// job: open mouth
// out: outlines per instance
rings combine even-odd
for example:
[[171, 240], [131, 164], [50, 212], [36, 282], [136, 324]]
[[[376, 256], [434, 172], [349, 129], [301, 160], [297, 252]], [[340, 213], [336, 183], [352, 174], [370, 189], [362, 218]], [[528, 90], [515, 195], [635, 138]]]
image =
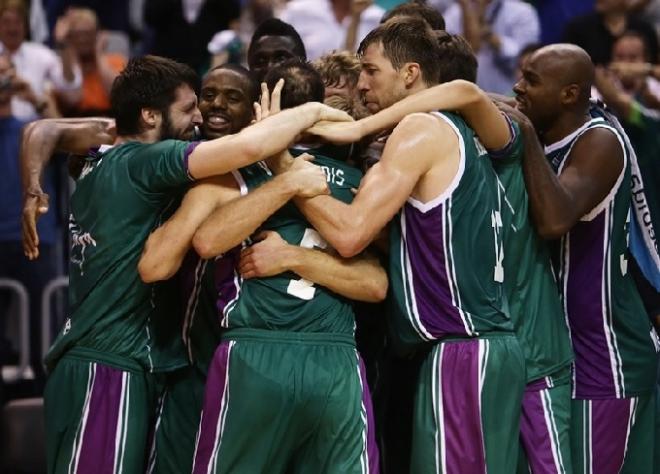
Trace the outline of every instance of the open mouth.
[[213, 130], [225, 130], [229, 128], [231, 124], [228, 117], [221, 115], [210, 115], [206, 118], [205, 123], [206, 127]]

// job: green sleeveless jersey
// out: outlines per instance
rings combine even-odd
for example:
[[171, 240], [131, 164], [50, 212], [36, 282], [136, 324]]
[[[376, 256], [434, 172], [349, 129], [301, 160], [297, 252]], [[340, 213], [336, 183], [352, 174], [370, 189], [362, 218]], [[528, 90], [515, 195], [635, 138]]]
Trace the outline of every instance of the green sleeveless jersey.
[[505, 201], [502, 207], [502, 217], [504, 233], [504, 286], [514, 327], [525, 356], [527, 383], [551, 374], [572, 361], [573, 355], [567, 326], [560, 301], [558, 289], [552, 267], [550, 253], [547, 243], [537, 235], [529, 217], [528, 198], [523, 175], [521, 160], [524, 149], [524, 143], [517, 124], [512, 124], [514, 139], [506, 149], [490, 154], [495, 170], [505, 190]]
[[[225, 328], [250, 328], [315, 333], [354, 335], [354, 315], [351, 302], [321, 286], [315, 285], [292, 272], [287, 272], [271, 277], [243, 280], [237, 300], [227, 306], [222, 324]], [[353, 198], [351, 188], [358, 188], [362, 175], [360, 171], [337, 158], [348, 154], [345, 147], [324, 146], [320, 148], [303, 150], [291, 150], [295, 155], [305, 151], [315, 156], [313, 163], [324, 169], [332, 196], [344, 202], [351, 202]], [[289, 202], [274, 214], [263, 224], [262, 229], [277, 231], [286, 242], [308, 248], [327, 248], [327, 243], [312, 227], [293, 203]], [[235, 175], [239, 181], [243, 192], [253, 189], [271, 178], [270, 172], [262, 162], [243, 169]]]
[[151, 144], [130, 142], [109, 149], [90, 159], [82, 171], [71, 199], [70, 233], [71, 239], [69, 302], [69, 316], [47, 356], [47, 365], [51, 368], [66, 351], [74, 347], [92, 350], [108, 363], [131, 359], [150, 371], [162, 371], [174, 369], [186, 363], [180, 331], [181, 304], [174, 281], [145, 285], [138, 276], [137, 265], [148, 235], [174, 211], [191, 180], [187, 170], [187, 158], [197, 144], [172, 140]]
[[558, 276], [564, 310], [567, 316], [575, 355], [573, 378], [573, 396], [577, 399], [602, 399], [625, 398], [647, 393], [654, 389], [657, 358], [654, 343], [656, 336], [647, 317], [639, 295], [628, 270], [628, 233], [632, 196], [630, 155], [621, 132], [602, 116], [597, 108], [592, 111], [592, 118], [581, 127], [558, 142], [545, 147], [546, 156], [557, 174], [561, 174], [574, 145], [583, 134], [595, 128], [607, 129], [617, 137], [624, 154], [624, 166], [615, 184], [603, 201], [579, 220], [560, 242], [558, 259]]
[[460, 141], [460, 160], [457, 174], [446, 190], [429, 202], [423, 203], [410, 197], [392, 222], [390, 244], [390, 294], [394, 307], [391, 313], [391, 325], [395, 336], [404, 347], [447, 337], [473, 337], [493, 332], [513, 332], [513, 326], [507, 312], [502, 285], [504, 280], [501, 207], [503, 201], [495, 172], [486, 151], [478, 141], [474, 133], [458, 115], [447, 113], [434, 113], [437, 117], [450, 125]]

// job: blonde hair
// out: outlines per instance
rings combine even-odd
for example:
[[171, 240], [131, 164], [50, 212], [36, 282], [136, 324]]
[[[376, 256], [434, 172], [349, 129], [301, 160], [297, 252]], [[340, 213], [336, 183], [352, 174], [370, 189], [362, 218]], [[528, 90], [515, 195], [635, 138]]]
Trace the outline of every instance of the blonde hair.
[[321, 57], [311, 64], [317, 69], [321, 76], [326, 87], [339, 85], [344, 77], [348, 82], [348, 84], [351, 88], [357, 84], [361, 68], [360, 62], [355, 55], [346, 51], [337, 52], [336, 50]]

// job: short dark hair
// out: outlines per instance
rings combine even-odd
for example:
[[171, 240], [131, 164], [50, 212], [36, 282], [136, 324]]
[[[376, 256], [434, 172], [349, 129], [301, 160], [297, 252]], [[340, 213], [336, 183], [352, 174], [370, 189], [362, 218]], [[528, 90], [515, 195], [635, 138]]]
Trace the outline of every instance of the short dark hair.
[[399, 17], [382, 24], [368, 34], [362, 41], [358, 49], [358, 55], [361, 56], [371, 44], [382, 43], [384, 55], [392, 64], [395, 69], [400, 69], [405, 63], [414, 62], [419, 64], [422, 74], [423, 81], [428, 85], [437, 84], [440, 68], [437, 58], [437, 40], [429, 25], [422, 19], [411, 17]]
[[438, 79], [440, 83], [448, 82], [453, 80], [460, 79], [475, 83], [477, 78], [478, 62], [470, 45], [465, 38], [459, 35], [452, 35], [445, 32], [434, 32], [437, 39], [437, 61], [440, 69]]
[[325, 89], [322, 78], [319, 73], [311, 64], [294, 59], [290, 59], [269, 70], [264, 79], [270, 91], [272, 90], [279, 79], [282, 78], [285, 80], [281, 95], [281, 109], [291, 108], [309, 102], [322, 102], [324, 98]]
[[199, 86], [199, 79], [196, 73], [188, 66], [170, 59], [157, 56], [150, 55], [131, 59], [124, 70], [116, 77], [113, 83], [110, 96], [112, 115], [116, 120], [117, 135], [133, 135], [141, 132], [140, 121], [141, 108], [153, 108], [166, 114], [170, 106], [174, 101], [177, 88], [185, 84], [189, 85], [194, 91], [198, 92]]
[[307, 58], [305, 46], [299, 34], [292, 25], [275, 18], [271, 18], [262, 22], [256, 29], [252, 36], [247, 53], [248, 57], [252, 55], [253, 49], [260, 38], [266, 36], [277, 36], [288, 37], [292, 39], [296, 48], [295, 52], [296, 56], [302, 60], [306, 60]]
[[206, 75], [207, 75], [213, 71], [220, 70], [227, 70], [232, 71], [244, 77], [248, 83], [248, 90], [246, 91], [251, 102], [255, 102], [259, 101], [260, 93], [261, 95], [260, 85], [254, 73], [240, 65], [231, 63], [225, 63], [209, 70]]
[[409, 17], [418, 18], [426, 21], [433, 30], [445, 30], [445, 21], [443, 15], [433, 7], [427, 5], [425, 1], [416, 0], [412, 0], [396, 6], [385, 13], [381, 19], [380, 24], [384, 23], [395, 17]]

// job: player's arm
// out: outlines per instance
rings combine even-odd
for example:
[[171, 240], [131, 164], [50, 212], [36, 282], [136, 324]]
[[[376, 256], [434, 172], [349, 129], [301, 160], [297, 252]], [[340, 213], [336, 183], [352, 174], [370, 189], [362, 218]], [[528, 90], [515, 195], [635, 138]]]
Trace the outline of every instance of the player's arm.
[[391, 128], [411, 113], [440, 110], [460, 112], [488, 150], [498, 150], [503, 148], [511, 141], [511, 132], [507, 121], [488, 95], [473, 83], [463, 80], [455, 80], [450, 82], [438, 85], [409, 96], [384, 110], [356, 122], [319, 124], [311, 128], [309, 132], [333, 142], [352, 143], [368, 135]]
[[210, 258], [221, 254], [233, 248], [255, 232], [258, 227], [271, 215], [296, 195], [309, 197], [328, 192], [325, 174], [320, 167], [312, 165], [308, 160], [312, 157], [308, 155], [297, 158], [288, 171], [267, 182], [244, 196], [236, 198], [217, 208], [202, 224], [193, 237], [193, 245], [197, 253], [203, 258]]
[[286, 271], [291, 271], [303, 278], [350, 299], [368, 302], [378, 302], [384, 300], [387, 294], [388, 284], [387, 274], [379, 262], [377, 257], [368, 251], [363, 252], [358, 256], [350, 258], [342, 258], [333, 253], [291, 245], [284, 241], [277, 232], [267, 231], [258, 236], [263, 239], [242, 251], [238, 268], [243, 278], [258, 278], [276, 275]]
[[427, 114], [413, 114], [402, 120], [392, 133], [385, 147], [380, 161], [368, 171], [363, 180], [354, 201], [349, 205], [329, 197], [321, 196], [311, 199], [295, 199], [296, 203], [310, 222], [333, 248], [337, 250], [342, 257], [352, 257], [364, 250], [380, 231], [392, 218], [411, 194], [417, 182], [438, 160], [458, 154], [458, 140], [450, 126]]
[[36, 223], [39, 217], [48, 211], [48, 196], [42, 191], [41, 182], [43, 171], [51, 158], [56, 151], [84, 154], [91, 148], [113, 142], [115, 137], [114, 120], [103, 118], [87, 118], [83, 119], [45, 119], [32, 122], [24, 127], [21, 140], [20, 165], [24, 199], [22, 215], [22, 233], [24, 252], [27, 257], [32, 260], [38, 257], [39, 253], [38, 249], [39, 239], [37, 232]]
[[151, 233], [145, 244], [143, 252], [138, 265], [138, 271], [142, 280], [147, 283], [168, 279], [176, 273], [180, 267], [186, 254], [190, 248], [194, 233], [202, 223], [213, 211], [216, 207], [240, 197], [240, 191], [232, 175], [222, 175], [199, 182], [187, 192], [176, 212], [164, 223]]
[[270, 116], [244, 129], [239, 133], [200, 143], [188, 157], [188, 170], [191, 176], [198, 179], [220, 174], [224, 174], [272, 156], [288, 147], [299, 134], [320, 120], [337, 121], [352, 121], [351, 117], [346, 113], [319, 103], [309, 103], [286, 110]]
[[547, 160], [542, 146], [539, 141], [533, 126], [526, 117], [514, 116], [520, 125], [524, 140], [524, 148], [523, 169], [532, 218], [538, 233], [544, 238], [553, 239], [563, 236], [584, 216], [604, 200], [615, 184], [624, 164], [622, 145], [611, 131], [601, 128], [595, 128], [584, 133], [575, 144], [560, 175], [556, 175]]

